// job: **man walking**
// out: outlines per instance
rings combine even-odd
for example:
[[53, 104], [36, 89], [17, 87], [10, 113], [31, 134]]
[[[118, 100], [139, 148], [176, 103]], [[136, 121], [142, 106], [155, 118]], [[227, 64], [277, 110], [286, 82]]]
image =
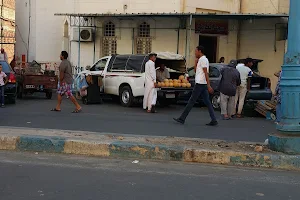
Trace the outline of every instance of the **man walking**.
[[147, 112], [150, 113], [155, 113], [155, 107], [157, 94], [156, 93], [157, 91], [155, 87], [156, 87], [156, 76], [155, 63], [157, 55], [158, 54], [152, 53], [149, 56], [149, 61], [146, 63], [145, 68], [145, 90], [143, 102], [143, 109], [146, 110], [147, 108]]
[[253, 59], [251, 58], [247, 58], [244, 63], [240, 64], [237, 65], [236, 69], [239, 71], [241, 80], [241, 84], [237, 89], [235, 99], [235, 108], [237, 107], [237, 103], [239, 102], [238, 107], [238, 111], [236, 117], [241, 119], [245, 98], [248, 90], [247, 85], [248, 78], [252, 76], [253, 72], [252, 72], [251, 68], [253, 65]]
[[240, 74], [238, 70], [236, 69], [237, 61], [233, 60], [228, 64], [228, 67], [225, 67], [221, 69], [221, 73], [222, 77], [221, 81], [220, 81], [218, 90], [220, 91], [221, 107], [221, 116], [222, 114], [224, 120], [229, 120], [234, 113], [235, 115], [235, 97], [237, 88], [241, 83]]
[[72, 86], [73, 82], [72, 73], [72, 68], [71, 64], [68, 60], [68, 54], [66, 51], [62, 51], [60, 57], [61, 61], [62, 61], [59, 67], [59, 86], [57, 91], [58, 95], [58, 100], [57, 104], [55, 108], [50, 111], [53, 111], [60, 112], [61, 110], [62, 97], [65, 95], [71, 100], [76, 107], [74, 111], [71, 113], [77, 113], [81, 112], [81, 107], [76, 100], [72, 93]]
[[210, 101], [209, 94], [209, 93], [213, 94], [214, 91], [210, 85], [209, 76], [208, 74], [209, 70], [209, 62], [205, 55], [204, 54], [204, 47], [202, 46], [198, 46], [195, 51], [195, 55], [198, 60], [197, 65], [195, 68], [196, 73], [195, 80], [195, 85], [191, 96], [187, 105], [184, 110], [182, 114], [179, 118], [174, 118], [175, 121], [179, 123], [184, 124], [187, 117], [197, 100], [198, 100], [199, 96], [202, 96], [204, 102], [208, 108], [211, 119], [211, 122], [205, 125], [212, 126], [216, 126], [218, 123], [216, 119], [212, 105]]

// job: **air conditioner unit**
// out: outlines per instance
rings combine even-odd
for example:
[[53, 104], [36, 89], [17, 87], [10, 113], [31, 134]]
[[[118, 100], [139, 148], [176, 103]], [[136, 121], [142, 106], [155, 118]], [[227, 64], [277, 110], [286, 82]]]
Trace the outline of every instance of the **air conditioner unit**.
[[[80, 42], [89, 42], [93, 41], [94, 37], [93, 36], [93, 28], [80, 28]], [[73, 28], [72, 35], [72, 41], [79, 41], [79, 28]]]

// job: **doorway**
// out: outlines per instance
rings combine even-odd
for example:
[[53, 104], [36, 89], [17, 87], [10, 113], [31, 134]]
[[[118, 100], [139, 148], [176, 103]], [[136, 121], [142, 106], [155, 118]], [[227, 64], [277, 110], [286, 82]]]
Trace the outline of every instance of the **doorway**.
[[203, 46], [205, 50], [205, 52], [204, 52], [210, 63], [216, 63], [217, 61], [217, 57], [216, 59], [217, 53], [217, 37], [215, 36], [206, 36], [200, 35], [199, 38], [199, 45]]

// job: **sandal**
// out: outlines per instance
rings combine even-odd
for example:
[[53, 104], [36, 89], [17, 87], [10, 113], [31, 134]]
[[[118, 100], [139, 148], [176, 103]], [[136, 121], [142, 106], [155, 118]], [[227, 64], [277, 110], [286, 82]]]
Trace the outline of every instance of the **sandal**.
[[58, 110], [55, 108], [54, 108], [49, 111], [57, 112], [61, 112], [61, 110]]
[[83, 110], [81, 109], [75, 109], [75, 110], [71, 112], [73, 113], [79, 113]]

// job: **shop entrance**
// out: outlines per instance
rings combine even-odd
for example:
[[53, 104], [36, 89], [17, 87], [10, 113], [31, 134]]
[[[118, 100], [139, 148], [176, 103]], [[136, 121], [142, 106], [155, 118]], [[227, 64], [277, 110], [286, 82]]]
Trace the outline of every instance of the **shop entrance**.
[[204, 46], [205, 50], [205, 54], [208, 59], [210, 63], [216, 63], [217, 61], [217, 57], [216, 59], [217, 53], [217, 37], [215, 36], [206, 36], [200, 35], [199, 38], [199, 45]]

